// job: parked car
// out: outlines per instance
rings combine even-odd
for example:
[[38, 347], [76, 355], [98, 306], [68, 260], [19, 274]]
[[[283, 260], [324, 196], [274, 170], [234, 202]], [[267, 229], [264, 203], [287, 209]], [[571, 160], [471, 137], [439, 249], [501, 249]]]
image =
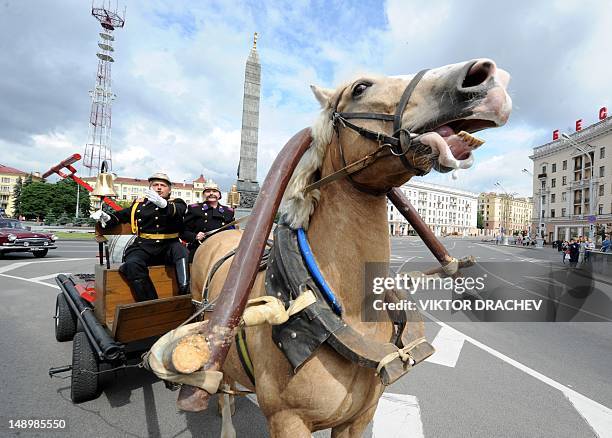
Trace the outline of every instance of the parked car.
[[43, 257], [47, 255], [49, 249], [56, 249], [55, 241], [57, 240], [56, 236], [52, 234], [32, 231], [21, 222], [14, 219], [0, 218], [0, 256], [6, 253], [13, 252], [31, 252], [36, 257]]

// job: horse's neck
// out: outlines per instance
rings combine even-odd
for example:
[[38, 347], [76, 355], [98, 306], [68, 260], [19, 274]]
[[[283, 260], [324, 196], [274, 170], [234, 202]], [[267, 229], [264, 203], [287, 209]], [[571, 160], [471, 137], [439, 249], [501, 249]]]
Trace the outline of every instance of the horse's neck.
[[364, 297], [364, 270], [367, 262], [388, 262], [390, 253], [388, 232], [386, 196], [373, 197], [358, 191], [344, 178], [322, 188], [320, 201], [311, 218], [308, 234], [308, 238], [313, 252], [320, 269], [343, 306], [343, 318], [353, 325], [358, 325], [361, 318], [361, 307]]

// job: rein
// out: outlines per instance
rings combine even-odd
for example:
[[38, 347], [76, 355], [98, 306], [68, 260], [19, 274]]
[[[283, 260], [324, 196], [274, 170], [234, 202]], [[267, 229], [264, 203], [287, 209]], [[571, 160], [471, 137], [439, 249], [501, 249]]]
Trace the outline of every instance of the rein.
[[[401, 127], [401, 118], [413, 92], [420, 81], [429, 69], [425, 69], [416, 74], [407, 86], [402, 95], [395, 114], [371, 113], [351, 113], [332, 111], [332, 123], [338, 137], [338, 144], [343, 168], [305, 187], [303, 192], [307, 193], [326, 184], [344, 177], [347, 177], [354, 187], [360, 191], [376, 196], [385, 194], [391, 189], [375, 190], [367, 187], [355, 181], [352, 175], [366, 168], [382, 157], [390, 156], [382, 153], [385, 149], [389, 149], [390, 155], [399, 157], [402, 163], [408, 170], [415, 171], [417, 175], [423, 175], [424, 171], [416, 168], [410, 164], [406, 156], [411, 147], [417, 145], [419, 135], [412, 133], [407, 129]], [[375, 151], [352, 163], [347, 165], [344, 157], [344, 153], [339, 134], [339, 125], [352, 130], [364, 138], [378, 142], [379, 146]], [[383, 132], [376, 132], [349, 122], [348, 119], [362, 119], [388, 121], [393, 121], [393, 132], [391, 136]]]

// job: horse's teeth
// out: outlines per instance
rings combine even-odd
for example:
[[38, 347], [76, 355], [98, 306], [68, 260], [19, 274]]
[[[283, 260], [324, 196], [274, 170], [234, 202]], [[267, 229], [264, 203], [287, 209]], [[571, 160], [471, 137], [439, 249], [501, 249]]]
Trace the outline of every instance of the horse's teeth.
[[468, 144], [469, 147], [475, 148], [481, 146], [485, 141], [474, 136], [465, 131], [460, 131], [457, 135]]

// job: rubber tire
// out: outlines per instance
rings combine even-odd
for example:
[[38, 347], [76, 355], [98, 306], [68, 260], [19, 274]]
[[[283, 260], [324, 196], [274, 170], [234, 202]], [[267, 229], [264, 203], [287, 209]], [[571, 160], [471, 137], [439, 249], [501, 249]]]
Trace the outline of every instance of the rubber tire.
[[77, 317], [73, 312], [63, 293], [58, 293], [56, 300], [56, 308], [54, 320], [55, 320], [55, 334], [57, 342], [62, 342], [71, 341], [77, 331]]
[[73, 345], [72, 370], [71, 383], [71, 400], [75, 403], [80, 403], [95, 399], [99, 394], [98, 375], [99, 367], [96, 356], [85, 333], [79, 332], [74, 336]]
[[48, 249], [43, 249], [45, 250], [40, 250], [34, 251], [32, 252], [33, 256], [37, 258], [41, 258], [45, 257], [48, 253]]

